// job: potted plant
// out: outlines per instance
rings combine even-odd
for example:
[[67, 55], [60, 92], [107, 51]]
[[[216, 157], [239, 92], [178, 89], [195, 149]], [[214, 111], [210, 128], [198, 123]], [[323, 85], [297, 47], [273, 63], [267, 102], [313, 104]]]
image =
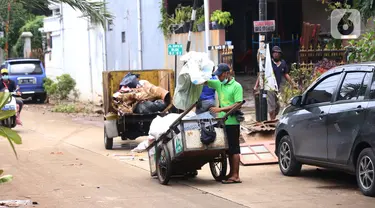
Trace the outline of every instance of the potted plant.
[[211, 20], [213, 28], [214, 29], [225, 29], [226, 26], [229, 26], [233, 24], [233, 18], [231, 17], [231, 13], [226, 11], [216, 10], [216, 12], [215, 10], [211, 16]]
[[204, 5], [203, 5], [197, 9], [196, 15], [196, 19], [194, 27], [194, 30], [193, 31], [197, 32], [201, 32], [205, 30], [205, 22], [204, 9]]
[[205, 18], [206, 17], [202, 16], [196, 21], [197, 27], [197, 31], [200, 32], [204, 31], [205, 29]]
[[191, 12], [192, 10], [190, 6], [186, 7], [183, 7], [180, 5], [179, 4], [175, 10], [175, 16], [173, 20], [174, 24], [174, 26], [173, 27], [176, 34], [187, 32], [189, 31], [190, 23], [190, 18]]
[[190, 28], [191, 21], [192, 7], [190, 6], [185, 6], [187, 7], [182, 7], [182, 10], [184, 15], [182, 20], [184, 25], [183, 26], [183, 31], [184, 33], [188, 33]]

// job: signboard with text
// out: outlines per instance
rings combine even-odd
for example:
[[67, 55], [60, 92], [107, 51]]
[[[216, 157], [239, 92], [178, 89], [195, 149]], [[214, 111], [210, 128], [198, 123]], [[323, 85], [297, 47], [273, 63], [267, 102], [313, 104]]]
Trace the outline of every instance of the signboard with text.
[[168, 44], [168, 55], [175, 56], [181, 56], [183, 53], [183, 48], [182, 44]]
[[263, 21], [256, 21], [252, 22], [254, 23], [254, 31], [255, 33], [259, 33], [274, 32], [275, 30], [275, 20], [267, 20]]

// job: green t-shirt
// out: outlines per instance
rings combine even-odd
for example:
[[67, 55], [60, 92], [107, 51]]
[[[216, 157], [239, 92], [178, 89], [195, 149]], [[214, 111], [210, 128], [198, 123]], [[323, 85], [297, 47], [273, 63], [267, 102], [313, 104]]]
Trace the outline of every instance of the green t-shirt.
[[[211, 88], [215, 89], [217, 91], [220, 105], [221, 108], [225, 107], [230, 106], [236, 103], [244, 101], [243, 100], [243, 89], [241, 85], [233, 78], [228, 83], [224, 85], [218, 80], [209, 80], [207, 81], [207, 85]], [[240, 124], [237, 120], [235, 116], [229, 116], [225, 123], [227, 125], [238, 125]], [[223, 117], [226, 113], [224, 112], [220, 112], [218, 117]]]

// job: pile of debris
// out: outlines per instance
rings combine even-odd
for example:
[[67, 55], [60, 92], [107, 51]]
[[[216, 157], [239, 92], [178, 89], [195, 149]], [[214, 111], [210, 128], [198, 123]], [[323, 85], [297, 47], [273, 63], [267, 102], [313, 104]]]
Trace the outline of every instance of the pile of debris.
[[242, 131], [248, 134], [256, 133], [261, 132], [271, 132], [275, 131], [278, 120], [271, 120], [273, 121], [256, 122], [245, 126], [241, 126], [241, 131]]
[[139, 114], [149, 114], [164, 111], [171, 102], [170, 92], [160, 87], [156, 86], [152, 84], [146, 80], [139, 80], [140, 76], [137, 74], [128, 73], [123, 79], [120, 84], [119, 89], [116, 93], [113, 94], [113, 107], [121, 114], [130, 114], [134, 113]]

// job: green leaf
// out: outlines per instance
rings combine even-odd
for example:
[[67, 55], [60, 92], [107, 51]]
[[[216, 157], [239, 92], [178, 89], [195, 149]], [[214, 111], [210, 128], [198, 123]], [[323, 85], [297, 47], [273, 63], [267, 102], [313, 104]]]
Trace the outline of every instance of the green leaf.
[[0, 184], [3, 183], [9, 182], [13, 180], [13, 176], [11, 175], [5, 175], [1, 177], [0, 178]]
[[22, 144], [22, 140], [20, 136], [19, 136], [17, 132], [9, 128], [5, 127], [0, 127], [0, 136], [6, 137], [7, 138], [11, 140], [16, 144]]
[[17, 144], [22, 144], [22, 140], [20, 136], [14, 131], [8, 128], [4, 127], [0, 127], [0, 136], [2, 136], [8, 139], [9, 142], [16, 157], [18, 160], [18, 156], [14, 146], [13, 142]]
[[4, 171], [0, 169], [0, 175], [2, 175]]
[[4, 92], [0, 92], [0, 108], [2, 108], [6, 105], [4, 104], [7, 104], [11, 95], [10, 93]]
[[15, 115], [16, 113], [16, 111], [0, 111], [0, 121], [3, 120], [4, 120], [10, 117]]

